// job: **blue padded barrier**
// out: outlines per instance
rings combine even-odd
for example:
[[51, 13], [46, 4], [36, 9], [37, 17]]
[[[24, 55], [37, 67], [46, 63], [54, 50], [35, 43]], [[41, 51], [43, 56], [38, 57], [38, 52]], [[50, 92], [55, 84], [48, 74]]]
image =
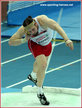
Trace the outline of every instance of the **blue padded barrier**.
[[[42, 3], [33, 5], [33, 6], [28, 7], [16, 10], [17, 11], [11, 11], [9, 12], [7, 17], [7, 21], [9, 25], [22, 25], [23, 22], [26, 17], [27, 19], [27, 16], [31, 15], [32, 17], [36, 17], [36, 16], [44, 14], [48, 16], [50, 15], [48, 14], [55, 13], [61, 9], [62, 8], [67, 9], [71, 8], [72, 9], [77, 6], [80, 5], [80, 2], [70, 1], [49, 1]], [[51, 6], [55, 4], [59, 4], [57, 5], [62, 4], [73, 4], [73, 6]], [[42, 4], [45, 4], [47, 6], [42, 6]], [[52, 4], [50, 7], [49, 4]]]
[[[73, 6], [71, 7], [64, 7], [63, 9], [63, 13], [61, 18], [60, 25], [65, 31], [69, 38], [73, 40], [81, 40], [81, 4], [80, 2], [69, 2], [65, 1], [67, 2], [61, 2], [62, 4], [64, 3], [64, 4], [68, 3], [71, 4], [73, 3]], [[40, 13], [38, 12], [45, 13], [46, 13], [46, 15], [52, 19], [55, 19], [53, 20], [57, 21], [59, 14], [59, 12], [62, 6], [58, 7], [54, 6], [56, 7], [52, 6], [42, 6], [42, 8], [41, 7], [40, 4], [27, 8], [31, 11], [30, 12], [28, 11], [29, 13], [33, 12], [37, 9], [37, 12], [33, 13], [32, 15], [33, 17], [37, 15], [38, 14]], [[23, 21], [21, 17], [20, 19], [21, 15], [20, 13], [25, 10], [24, 9], [26, 10], [26, 8], [23, 9], [22, 8], [21, 12], [19, 10], [15, 11], [9, 13], [8, 16], [8, 17], [12, 19], [10, 20], [9, 21], [9, 25], [19, 25], [23, 24], [20, 22]], [[9, 37], [13, 35], [19, 28], [21, 26], [12, 27], [7, 25], [6, 23], [5, 27], [3, 23], [1, 26], [1, 36], [9, 36]], [[52, 3], [56, 4], [60, 3], [60, 2], [56, 2], [55, 1], [51, 2], [46, 2], [41, 4], [45, 4], [47, 5], [51, 3], [52, 5]], [[18, 14], [17, 14], [19, 11], [20, 18], [19, 16], [16, 20], [13, 15], [14, 14], [16, 18]], [[62, 39], [62, 37], [57, 34], [56, 38], [58, 39]], [[45, 8], [45, 9], [43, 12], [42, 10]], [[39, 10], [40, 8], [42, 9], [40, 10]], [[55, 10], [52, 9], [54, 8]], [[35, 8], [36, 6], [37, 8]], [[34, 7], [34, 11], [33, 9]], [[10, 14], [10, 17], [9, 15]]]

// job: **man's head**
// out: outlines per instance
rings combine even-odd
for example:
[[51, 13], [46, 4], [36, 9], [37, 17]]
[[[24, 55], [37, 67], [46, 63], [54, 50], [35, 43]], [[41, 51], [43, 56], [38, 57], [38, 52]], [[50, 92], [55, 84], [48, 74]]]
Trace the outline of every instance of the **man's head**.
[[28, 34], [33, 35], [37, 35], [38, 31], [37, 22], [36, 24], [35, 20], [32, 20], [34, 19], [30, 16], [29, 16], [24, 20], [23, 25], [25, 29], [25, 32]]

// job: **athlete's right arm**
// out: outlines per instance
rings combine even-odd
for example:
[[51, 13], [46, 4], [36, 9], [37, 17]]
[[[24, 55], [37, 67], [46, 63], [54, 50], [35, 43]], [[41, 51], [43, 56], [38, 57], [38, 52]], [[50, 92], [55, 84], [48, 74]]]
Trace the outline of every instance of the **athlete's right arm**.
[[24, 28], [25, 27], [21, 26], [16, 33], [12, 35], [12, 36], [9, 40], [9, 42], [8, 42], [10, 46], [17, 46], [22, 44], [26, 42], [27, 42], [26, 37], [25, 38], [21, 38], [24, 36], [25, 32], [24, 33]]

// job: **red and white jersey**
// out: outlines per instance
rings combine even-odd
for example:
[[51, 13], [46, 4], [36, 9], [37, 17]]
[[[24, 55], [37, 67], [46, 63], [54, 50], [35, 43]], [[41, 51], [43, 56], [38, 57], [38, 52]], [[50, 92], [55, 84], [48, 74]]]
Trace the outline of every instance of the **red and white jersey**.
[[48, 45], [51, 41], [53, 36], [53, 30], [49, 28], [45, 29], [42, 28], [37, 20], [37, 18], [34, 18], [38, 25], [38, 35], [34, 37], [35, 36], [30, 37], [30, 41], [31, 39], [34, 43], [35, 42], [40, 45], [44, 46]]

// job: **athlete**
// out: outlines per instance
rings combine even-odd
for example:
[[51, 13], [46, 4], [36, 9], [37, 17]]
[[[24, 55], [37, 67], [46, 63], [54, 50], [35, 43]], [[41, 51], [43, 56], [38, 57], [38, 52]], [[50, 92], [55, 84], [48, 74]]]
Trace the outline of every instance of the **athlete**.
[[[45, 95], [44, 94], [42, 87], [44, 81], [45, 75], [45, 71], [47, 66], [47, 62], [48, 58], [51, 53], [52, 49], [52, 46], [51, 41], [53, 37], [53, 30], [58, 32], [61, 37], [65, 40], [66, 46], [70, 47], [71, 50], [73, 50], [73, 43], [68, 37], [64, 31], [57, 22], [49, 18], [45, 15], [41, 15], [39, 16], [38, 16], [34, 18], [33, 18], [30, 16], [29, 16], [24, 20], [23, 24], [14, 35], [10, 38], [9, 43], [9, 45], [13, 46], [17, 46], [28, 42], [28, 46], [35, 59], [34, 66], [33, 64], [33, 69], [32, 73], [28, 76], [28, 79], [34, 82], [35, 86], [36, 84], [38, 88], [37, 96], [39, 99], [42, 105], [49, 105], [50, 103], [47, 99]], [[23, 39], [24, 34], [25, 36]]]

